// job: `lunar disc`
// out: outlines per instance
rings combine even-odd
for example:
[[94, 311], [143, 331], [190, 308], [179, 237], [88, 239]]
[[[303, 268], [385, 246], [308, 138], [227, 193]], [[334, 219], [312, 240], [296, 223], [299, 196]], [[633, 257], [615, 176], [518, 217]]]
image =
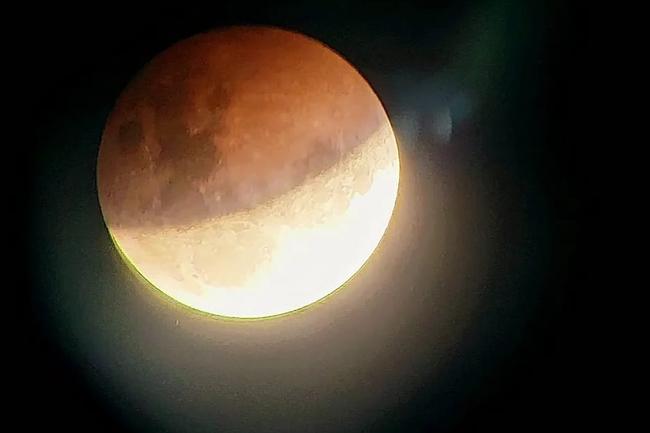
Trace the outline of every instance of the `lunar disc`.
[[127, 261], [156, 288], [185, 305], [214, 315], [244, 318], [272, 316], [296, 310], [320, 300], [344, 284], [370, 257], [388, 226], [397, 195], [399, 176], [398, 148], [390, 123], [379, 99], [364, 78], [338, 54], [316, 40], [297, 33], [266, 27], [234, 27], [197, 35], [171, 47], [153, 59], [124, 89], [107, 121], [99, 149], [97, 168], [98, 195], [104, 219], [114, 242]]

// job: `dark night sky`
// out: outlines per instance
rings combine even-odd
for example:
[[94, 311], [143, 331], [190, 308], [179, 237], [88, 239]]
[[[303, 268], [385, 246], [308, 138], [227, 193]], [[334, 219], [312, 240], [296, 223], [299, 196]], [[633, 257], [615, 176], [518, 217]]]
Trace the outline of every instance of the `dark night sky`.
[[[594, 207], [584, 168], [589, 163], [579, 132], [585, 121], [577, 109], [586, 92], [581, 55], [585, 39], [578, 14], [562, 2], [512, 2], [498, 1], [440, 2], [426, 8], [382, 2], [375, 6], [303, 6], [299, 2], [261, 7], [245, 2], [202, 8], [133, 9], [98, 7], [41, 10], [33, 25], [36, 57], [29, 59], [34, 86], [36, 147], [30, 150], [33, 172], [28, 205], [30, 289], [25, 303], [20, 402], [38, 414], [25, 419], [25, 431], [46, 426], [51, 431], [242, 431], [387, 432], [546, 431], [581, 426], [585, 400], [584, 335], [577, 306], [585, 288], [596, 283], [583, 272], [589, 260], [581, 217]], [[269, 24], [302, 32], [330, 45], [361, 71], [382, 99], [400, 142], [404, 171], [394, 222], [368, 272], [333, 300], [287, 320], [231, 325], [181, 312], [174, 305], [158, 303], [121, 265], [103, 225], [96, 197], [94, 166], [103, 124], [119, 92], [140, 68], [167, 46], [199, 32], [230, 24]]]

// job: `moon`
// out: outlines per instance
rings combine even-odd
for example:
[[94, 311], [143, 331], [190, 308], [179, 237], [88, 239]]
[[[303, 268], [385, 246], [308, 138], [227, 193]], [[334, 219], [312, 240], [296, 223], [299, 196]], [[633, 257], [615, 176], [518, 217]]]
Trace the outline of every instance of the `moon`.
[[252, 318], [274, 316], [300, 309], [325, 298], [347, 282], [365, 263], [379, 243], [389, 223], [395, 205], [399, 180], [399, 159], [397, 143], [387, 115], [373, 89], [355, 68], [327, 46], [302, 34], [270, 27], [232, 27], [198, 35], [177, 43], [153, 59], [132, 80], [119, 97], [105, 125], [97, 160], [98, 198], [106, 226], [123, 257], [156, 288], [184, 305], [216, 316]]

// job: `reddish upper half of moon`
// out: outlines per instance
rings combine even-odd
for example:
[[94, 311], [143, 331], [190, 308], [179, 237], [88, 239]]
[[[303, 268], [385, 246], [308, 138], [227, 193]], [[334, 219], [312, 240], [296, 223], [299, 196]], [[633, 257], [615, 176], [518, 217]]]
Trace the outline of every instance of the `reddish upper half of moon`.
[[199, 35], [176, 44], [151, 61], [133, 80], [119, 98], [107, 122], [100, 147], [97, 170], [99, 195], [103, 213], [109, 226], [132, 227], [155, 226], [187, 226], [211, 217], [248, 209], [284, 193], [339, 161], [387, 121], [383, 107], [363, 77], [341, 57], [325, 46], [307, 37], [280, 29], [257, 27], [236, 27]]

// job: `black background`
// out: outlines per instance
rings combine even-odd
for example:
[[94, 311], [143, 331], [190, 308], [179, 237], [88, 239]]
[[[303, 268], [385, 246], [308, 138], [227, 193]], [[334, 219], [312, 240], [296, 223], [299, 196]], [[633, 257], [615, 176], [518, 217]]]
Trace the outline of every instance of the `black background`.
[[[75, 162], [61, 164], [61, 156], [78, 153], [78, 145], [60, 138], [75, 129], [90, 137], [84, 143], [98, 143], [101, 131], [84, 129], [85, 115], [107, 116], [113, 100], [137, 70], [168, 45], [198, 32], [230, 24], [270, 24], [303, 32], [329, 44], [358, 68], [378, 92], [400, 137], [400, 118], [422, 115], [423, 103], [414, 101], [409, 81], [447, 71], [440, 88], [468, 89], [474, 108], [445, 145], [423, 131], [402, 139], [405, 153], [434, 162], [413, 171], [426, 177], [428, 168], [448, 164], [450, 173], [478, 172], [467, 185], [455, 187], [453, 194], [461, 204], [477, 193], [486, 203], [479, 212], [493, 222], [481, 227], [471, 216], [460, 217], [455, 226], [462, 235], [455, 246], [456, 257], [461, 257], [463, 240], [472, 230], [488, 238], [485, 255], [494, 257], [479, 285], [508, 288], [485, 291], [474, 331], [463, 335], [463, 356], [452, 362], [444, 378], [434, 377], [419, 386], [410, 399], [358, 424], [366, 431], [538, 431], [582, 426], [588, 401], [588, 361], [584, 353], [586, 339], [578, 306], [586, 288], [599, 286], [586, 270], [593, 251], [583, 237], [589, 226], [582, 216], [595, 212], [594, 197], [585, 168], [590, 165], [582, 130], [587, 116], [581, 109], [587, 86], [583, 66], [586, 39], [582, 13], [561, 2], [524, 2], [514, 6], [505, 1], [441, 2], [426, 7], [388, 3], [347, 5], [332, 2], [319, 6], [285, 3], [265, 6], [243, 2], [200, 8], [141, 8], [109, 6], [41, 9], [30, 25], [32, 36], [28, 71], [37, 108], [33, 113], [37, 146], [29, 151], [33, 163], [29, 207], [30, 287], [24, 313], [23, 360], [20, 370], [20, 405], [33, 413], [25, 421], [25, 432], [41, 428], [69, 431], [162, 431], [154, 419], [138, 419], [138, 409], [115, 411], [110, 400], [121, 398], [118, 391], [106, 397], [79, 369], [79, 363], [65, 346], [71, 344], [49, 328], [55, 324], [43, 311], [43, 304], [56, 302], [56, 289], [47, 257], [58, 254], [57, 248], [74, 248], [73, 236], [53, 244], [46, 234], [47, 210], [41, 206], [42, 188], [57, 179], [47, 179], [43, 166], [63, 177]], [[496, 25], [501, 36], [485, 46], [476, 43]], [[349, 431], [333, 420], [327, 431]], [[501, 274], [515, 272], [519, 278], [510, 281]], [[430, 251], [424, 247], [414, 249], [416, 257]], [[421, 332], [419, 344], [427, 344], [426, 332]], [[427, 231], [426, 219], [416, 230]]]

